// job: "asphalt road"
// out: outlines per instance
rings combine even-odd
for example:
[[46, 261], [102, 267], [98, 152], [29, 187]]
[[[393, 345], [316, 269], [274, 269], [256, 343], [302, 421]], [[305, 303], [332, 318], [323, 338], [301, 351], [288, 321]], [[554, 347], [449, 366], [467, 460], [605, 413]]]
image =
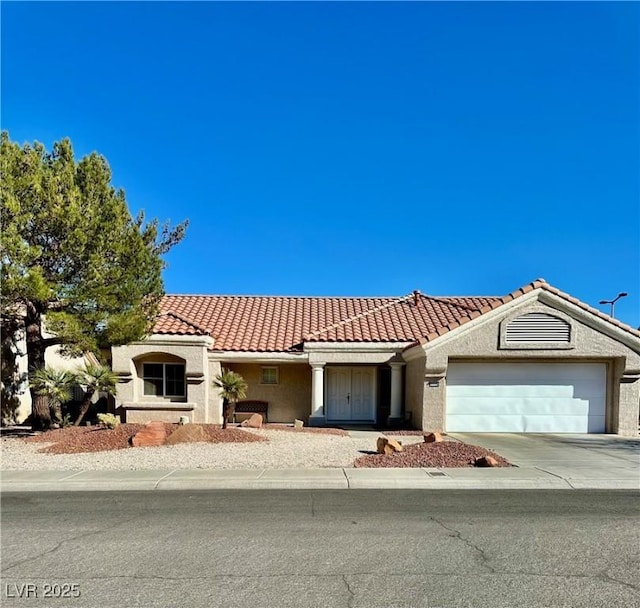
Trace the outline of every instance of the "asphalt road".
[[640, 607], [640, 522], [637, 491], [498, 491], [392, 491], [253, 491], [6, 494], [2, 495], [2, 606], [92, 607], [186, 607], [360, 607], [501, 608], [514, 607], [629, 608]]

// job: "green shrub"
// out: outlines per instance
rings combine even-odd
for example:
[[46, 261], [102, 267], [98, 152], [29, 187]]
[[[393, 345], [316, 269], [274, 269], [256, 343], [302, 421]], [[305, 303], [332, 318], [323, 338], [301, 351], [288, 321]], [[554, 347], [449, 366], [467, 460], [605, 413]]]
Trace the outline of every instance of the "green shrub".
[[120, 425], [120, 420], [115, 415], [111, 414], [97, 414], [98, 421], [104, 426], [110, 429], [113, 429]]

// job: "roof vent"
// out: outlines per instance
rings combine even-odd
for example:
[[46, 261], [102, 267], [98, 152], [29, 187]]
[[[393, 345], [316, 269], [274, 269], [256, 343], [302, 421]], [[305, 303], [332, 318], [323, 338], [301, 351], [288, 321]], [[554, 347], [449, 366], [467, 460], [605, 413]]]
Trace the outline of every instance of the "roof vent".
[[526, 343], [569, 343], [571, 339], [571, 327], [569, 323], [562, 319], [545, 313], [529, 313], [516, 318], [509, 322], [507, 326], [505, 340], [507, 344]]
[[414, 301], [414, 305], [417, 306], [418, 306], [419, 302], [420, 291], [418, 290], [414, 290], [413, 293]]

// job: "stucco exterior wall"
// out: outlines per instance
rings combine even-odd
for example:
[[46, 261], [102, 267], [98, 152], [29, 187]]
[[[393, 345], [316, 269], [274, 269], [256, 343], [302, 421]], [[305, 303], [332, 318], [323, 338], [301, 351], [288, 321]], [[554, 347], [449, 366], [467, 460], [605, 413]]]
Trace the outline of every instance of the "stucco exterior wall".
[[165, 422], [178, 423], [181, 416], [187, 416], [191, 420], [197, 422], [204, 422], [200, 420], [193, 420], [193, 410], [187, 407], [184, 409], [174, 409], [168, 410], [159, 406], [157, 409], [148, 408], [138, 409], [133, 408], [126, 411], [126, 423], [138, 423], [142, 424], [153, 421], [161, 421]]
[[[211, 338], [203, 337], [151, 336], [147, 341], [130, 345], [112, 348], [112, 369], [119, 377], [116, 393], [116, 411], [126, 412], [126, 422], [144, 422], [155, 420], [174, 422], [182, 415], [187, 415], [192, 422], [208, 423], [215, 414], [209, 410], [210, 381], [208, 377], [209, 366], [207, 349], [211, 342]], [[169, 363], [184, 362], [186, 375], [186, 397], [176, 398], [166, 398], [143, 395], [142, 366], [144, 362], [164, 362]]]
[[221, 373], [222, 369], [220, 361], [209, 358], [207, 366], [208, 368], [208, 372], [207, 381], [209, 385], [208, 407], [209, 415], [209, 422], [215, 424], [222, 424], [223, 412], [223, 401], [219, 394], [219, 390], [214, 386], [212, 384], [213, 380]]
[[411, 413], [411, 423], [413, 427], [422, 428], [423, 420], [423, 397], [425, 389], [425, 364], [426, 360], [425, 356], [421, 356], [408, 362], [406, 366], [405, 377], [405, 412]]
[[272, 385], [260, 384], [260, 364], [232, 362], [234, 363], [223, 363], [223, 367], [228, 368], [242, 375], [248, 384], [247, 399], [265, 400], [269, 403], [268, 410], [268, 422], [292, 423], [295, 418], [300, 419], [307, 423], [311, 412], [311, 367], [305, 363], [288, 363], [278, 364], [278, 385]]
[[[633, 372], [640, 369], [640, 339], [636, 350], [610, 335], [605, 335], [594, 321], [583, 315], [569, 316], [572, 328], [572, 348], [520, 348], [514, 349], [500, 348], [500, 323], [506, 318], [530, 312], [542, 312], [553, 314], [557, 311], [564, 315], [571, 315], [571, 310], [564, 306], [554, 307], [548, 302], [533, 300], [517, 306], [507, 307], [503, 314], [498, 314], [460, 328], [425, 346], [427, 376], [431, 369], [435, 376], [441, 369], [445, 374], [450, 360], [485, 361], [516, 361], [599, 362], [608, 364], [607, 411], [607, 432], [632, 435], [637, 433], [640, 392], [640, 380], [634, 379]], [[435, 389], [425, 383], [423, 398], [423, 428], [431, 430], [446, 430], [446, 378]]]

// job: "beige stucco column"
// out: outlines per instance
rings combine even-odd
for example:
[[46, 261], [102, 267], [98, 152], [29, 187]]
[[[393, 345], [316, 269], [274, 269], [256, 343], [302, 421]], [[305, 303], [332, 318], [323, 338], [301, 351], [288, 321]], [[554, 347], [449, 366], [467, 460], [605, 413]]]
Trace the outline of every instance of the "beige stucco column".
[[402, 368], [405, 364], [402, 362], [391, 362], [389, 364], [391, 368], [391, 394], [389, 423], [398, 422], [402, 419]]
[[309, 426], [315, 426], [321, 425], [325, 423], [324, 403], [324, 372], [325, 362], [315, 362], [310, 364], [312, 368], [312, 392], [311, 415], [309, 419]]

